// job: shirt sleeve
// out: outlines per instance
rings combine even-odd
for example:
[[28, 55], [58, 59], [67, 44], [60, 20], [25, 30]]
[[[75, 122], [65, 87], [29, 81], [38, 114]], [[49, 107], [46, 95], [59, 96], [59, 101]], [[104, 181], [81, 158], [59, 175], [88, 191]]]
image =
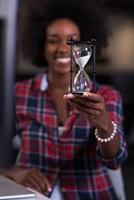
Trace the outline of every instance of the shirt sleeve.
[[123, 111], [122, 102], [122, 98], [119, 92], [114, 89], [111, 87], [107, 88], [105, 88], [105, 94], [110, 94], [106, 96], [104, 94], [104, 97], [105, 103], [110, 117], [112, 121], [114, 121], [117, 125], [117, 133], [115, 134], [118, 134], [120, 139], [120, 145], [119, 150], [115, 157], [114, 157], [111, 159], [105, 159], [101, 154], [99, 147], [97, 145], [97, 154], [99, 158], [106, 166], [112, 169], [115, 169], [119, 167], [126, 159], [128, 155], [127, 152], [127, 147], [125, 138], [124, 134], [123, 123]]

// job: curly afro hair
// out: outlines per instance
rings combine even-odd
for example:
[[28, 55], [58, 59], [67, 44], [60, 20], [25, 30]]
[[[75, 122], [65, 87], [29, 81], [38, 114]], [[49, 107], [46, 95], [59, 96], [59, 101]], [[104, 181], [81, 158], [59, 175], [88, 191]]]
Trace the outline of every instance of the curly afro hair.
[[81, 40], [88, 40], [94, 37], [97, 41], [97, 48], [98, 54], [100, 54], [102, 47], [106, 46], [107, 42], [107, 32], [104, 14], [98, 5], [93, 3], [91, 0], [39, 0], [35, 1], [31, 0], [23, 0], [20, 7], [20, 24], [19, 22], [21, 52], [25, 59], [29, 60], [30, 62], [38, 67], [44, 66], [47, 64], [43, 54], [45, 43], [45, 37], [46, 29], [49, 24], [56, 19], [61, 18], [67, 18], [71, 20], [79, 26], [81, 36]]

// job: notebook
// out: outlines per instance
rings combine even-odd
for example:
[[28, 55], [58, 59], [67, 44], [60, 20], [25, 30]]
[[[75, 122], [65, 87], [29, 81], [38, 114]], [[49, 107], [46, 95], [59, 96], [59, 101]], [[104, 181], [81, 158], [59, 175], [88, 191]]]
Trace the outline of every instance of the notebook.
[[0, 175], [0, 200], [6, 200], [10, 199], [13, 200], [11, 199], [18, 200], [32, 200], [36, 199], [33, 197], [35, 197], [35, 193], [20, 185], [5, 177]]

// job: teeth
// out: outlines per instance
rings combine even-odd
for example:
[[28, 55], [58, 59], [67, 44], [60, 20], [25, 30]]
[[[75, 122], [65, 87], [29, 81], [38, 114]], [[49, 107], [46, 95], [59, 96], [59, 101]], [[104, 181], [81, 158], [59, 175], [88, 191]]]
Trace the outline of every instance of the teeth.
[[57, 61], [60, 62], [65, 63], [70, 62], [70, 58], [57, 58]]

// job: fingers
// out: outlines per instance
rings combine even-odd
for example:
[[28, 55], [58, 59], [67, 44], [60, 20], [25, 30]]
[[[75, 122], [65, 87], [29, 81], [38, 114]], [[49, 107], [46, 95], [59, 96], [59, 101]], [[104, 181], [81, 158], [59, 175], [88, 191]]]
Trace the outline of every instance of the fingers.
[[107, 120], [107, 112], [105, 104], [104, 99], [101, 95], [87, 92], [85, 93], [82, 94], [84, 95], [79, 95], [69, 94], [64, 96], [64, 99], [68, 100], [70, 104], [81, 112], [82, 115], [93, 124], [96, 126], [97, 125], [101, 122], [103, 123], [104, 122]]
[[70, 100], [75, 97], [72, 93], [68, 93], [70, 94], [66, 94], [62, 97], [66, 100]]
[[88, 118], [94, 117], [99, 115], [100, 114], [100, 110], [98, 109], [94, 106], [94, 108], [90, 106], [85, 107], [85, 105], [83, 105], [83, 104], [71, 101], [70, 103], [81, 112], [84, 114], [84, 113], [89, 116]]
[[22, 184], [27, 187], [34, 189], [39, 192], [42, 193], [43, 191], [39, 185], [38, 185], [36, 181], [33, 181], [35, 180], [31, 177], [27, 178], [29, 179], [24, 179]]
[[103, 101], [103, 97], [101, 95], [93, 93], [85, 92], [84, 92], [82, 97], [87, 99], [87, 100], [92, 102], [93, 103], [101, 103]]
[[64, 95], [63, 99], [64, 98], [66, 100], [75, 100], [79, 99], [79, 100], [83, 101], [87, 102], [85, 101], [92, 103], [101, 103], [103, 100], [102, 96], [101, 96], [98, 94], [86, 92], [84, 92], [83, 95], [75, 95], [71, 93]]
[[87, 109], [87, 108], [92, 109], [99, 110], [100, 108], [100, 103], [96, 103], [92, 102], [89, 100], [85, 98], [81, 98], [77, 97], [79, 98], [75, 97], [77, 98], [70, 100], [70, 103], [72, 103], [76, 105], [78, 104], [80, 106]]
[[70, 94], [64, 95], [64, 99], [69, 101], [70, 104], [80, 110], [82, 109], [84, 112], [84, 108], [86, 112], [87, 111], [89, 110], [89, 113], [91, 110], [91, 113], [95, 114], [102, 111], [104, 108], [104, 102], [103, 98], [99, 95], [94, 94], [90, 93], [84, 93], [81, 97], [80, 95], [76, 95]]
[[35, 169], [30, 169], [30, 170], [25, 177], [24, 176], [23, 182], [22, 184], [26, 186], [34, 189], [41, 193], [50, 192], [51, 190], [51, 186], [46, 177], [44, 177], [44, 175], [39, 171]]

